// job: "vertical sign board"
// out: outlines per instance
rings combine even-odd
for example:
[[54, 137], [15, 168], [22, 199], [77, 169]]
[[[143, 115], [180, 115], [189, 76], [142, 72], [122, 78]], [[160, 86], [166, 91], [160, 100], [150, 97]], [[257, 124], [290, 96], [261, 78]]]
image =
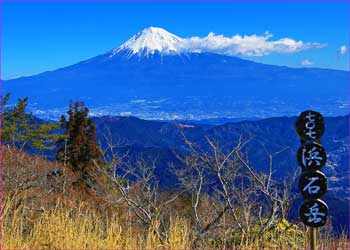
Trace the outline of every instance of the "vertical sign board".
[[297, 120], [295, 125], [296, 131], [301, 140], [301, 146], [297, 152], [297, 159], [298, 163], [302, 169], [302, 173], [299, 182], [298, 187], [304, 198], [304, 202], [300, 208], [299, 213], [301, 219], [305, 225], [314, 228], [323, 226], [326, 223], [328, 214], [328, 206], [324, 201], [320, 200], [327, 190], [327, 180], [325, 175], [321, 171], [327, 159], [325, 151], [320, 140], [325, 130], [324, 120], [321, 114], [314, 111], [308, 110], [301, 113]]

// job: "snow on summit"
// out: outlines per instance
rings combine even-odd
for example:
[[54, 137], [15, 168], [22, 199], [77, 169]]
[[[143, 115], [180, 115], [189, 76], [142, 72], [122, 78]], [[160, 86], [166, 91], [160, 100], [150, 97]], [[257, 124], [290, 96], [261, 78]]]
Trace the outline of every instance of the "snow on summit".
[[324, 48], [326, 44], [315, 42], [305, 42], [289, 38], [282, 38], [278, 40], [272, 40], [273, 35], [267, 32], [261, 36], [255, 34], [242, 36], [238, 34], [231, 37], [227, 37], [223, 35], [217, 35], [211, 31], [206, 37], [199, 37], [181, 38], [169, 32], [162, 28], [156, 27], [148, 27], [139, 32], [117, 48], [111, 51], [110, 57], [112, 57], [120, 52], [125, 52], [129, 55], [148, 56], [158, 52], [162, 54], [168, 54], [195, 53], [207, 52], [230, 56], [262, 56], [277, 53], [279, 54], [294, 53], [305, 50]]
[[183, 39], [161, 28], [155, 27], [148, 27], [135, 35], [123, 44], [117, 48], [112, 52], [112, 56], [117, 53], [121, 51], [127, 50], [131, 54], [143, 54], [147, 56], [153, 54], [157, 51], [161, 53], [177, 53], [180, 45], [183, 41]]

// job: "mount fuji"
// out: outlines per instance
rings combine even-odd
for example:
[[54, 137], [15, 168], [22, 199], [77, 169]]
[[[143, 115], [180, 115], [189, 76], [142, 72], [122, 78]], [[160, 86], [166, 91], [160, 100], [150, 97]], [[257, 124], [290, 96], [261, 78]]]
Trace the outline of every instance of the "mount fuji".
[[183, 39], [161, 28], [153, 27], [149, 27], [138, 33], [131, 38], [119, 47], [113, 50], [110, 56], [112, 57], [123, 51], [130, 55], [129, 57], [136, 54], [140, 57], [152, 55], [156, 53], [167, 54], [176, 54], [182, 50], [181, 45], [180, 45], [183, 41]]
[[217, 54], [205, 51], [186, 48], [181, 37], [176, 36], [161, 28], [150, 27], [143, 30], [118, 47], [103, 54], [67, 67], [31, 76], [3, 81], [3, 93], [10, 92], [14, 103], [17, 98], [29, 97], [29, 109], [36, 115], [42, 118], [56, 119], [66, 111], [70, 101], [84, 101], [90, 110], [90, 114], [95, 116], [110, 115], [131, 115], [149, 119], [167, 120], [174, 119], [206, 119], [224, 117], [234, 118], [247, 117], [266, 117], [297, 114], [301, 111], [310, 108], [318, 110], [328, 116], [347, 114], [349, 108], [348, 91], [348, 72], [337, 70], [313, 68], [293, 68], [262, 64], [236, 57]]

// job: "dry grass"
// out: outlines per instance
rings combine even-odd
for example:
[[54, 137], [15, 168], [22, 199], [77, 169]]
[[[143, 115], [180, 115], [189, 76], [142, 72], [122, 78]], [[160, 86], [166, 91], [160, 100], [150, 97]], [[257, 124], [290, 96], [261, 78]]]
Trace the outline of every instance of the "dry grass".
[[[91, 250], [94, 249], [151, 250], [155, 249], [170, 250], [182, 250], [191, 249], [190, 225], [187, 220], [175, 216], [171, 218], [168, 229], [168, 234], [166, 240], [161, 241], [159, 233], [159, 222], [155, 221], [148, 229], [144, 231], [140, 230], [136, 231], [134, 227], [122, 225], [119, 220], [118, 216], [114, 215], [107, 218], [102, 216], [93, 209], [89, 208], [83, 204], [75, 208], [69, 207], [64, 207], [58, 204], [55, 208], [48, 210], [44, 210], [33, 219], [25, 210], [24, 206], [14, 207], [15, 203], [10, 200], [5, 200], [3, 204], [3, 249], [11, 249], [15, 250], [24, 249], [53, 249], [57, 250], [62, 249], [87, 249]], [[338, 239], [331, 239], [319, 242], [319, 249], [335, 250], [348, 249], [348, 240], [344, 236]], [[251, 250], [266, 249], [306, 249], [304, 244], [291, 247], [287, 242], [277, 247], [264, 247], [258, 244], [253, 244], [249, 246], [236, 246], [236, 249], [247, 249]], [[225, 249], [222, 247], [214, 247], [213, 249]]]
[[25, 216], [23, 207], [14, 208], [14, 203], [8, 200], [3, 203], [3, 249], [91, 249], [141, 249], [189, 249], [189, 226], [186, 221], [178, 218], [171, 219], [169, 229], [170, 233], [167, 241], [163, 244], [157, 234], [159, 225], [156, 221], [146, 232], [135, 232], [130, 228], [123, 227], [119, 222], [117, 216], [113, 215], [108, 218], [104, 218], [92, 209], [87, 208], [82, 205], [76, 209], [57, 206], [56, 208], [47, 211], [43, 211], [36, 219], [30, 219]]

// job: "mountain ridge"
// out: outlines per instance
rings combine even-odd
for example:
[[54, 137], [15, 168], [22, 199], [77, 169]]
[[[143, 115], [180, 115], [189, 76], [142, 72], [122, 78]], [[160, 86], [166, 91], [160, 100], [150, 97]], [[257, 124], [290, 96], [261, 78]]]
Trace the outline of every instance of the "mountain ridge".
[[[36, 115], [48, 119], [57, 118], [64, 112], [70, 101], [84, 101], [89, 108], [94, 116], [129, 114], [146, 119], [170, 120], [175, 119], [192, 119], [196, 120], [223, 117], [237, 118], [242, 117], [268, 117], [294, 114], [306, 109], [318, 110], [328, 116], [345, 115], [350, 106], [346, 90], [348, 86], [348, 72], [330, 69], [308, 68], [293, 68], [263, 64], [236, 57], [205, 52], [185, 53], [162, 53], [158, 51], [170, 49], [167, 42], [157, 44], [149, 50], [144, 51], [145, 46], [153, 46], [153, 34], [148, 40], [148, 35], [134, 50], [142, 54], [129, 55], [132, 50], [125, 50], [122, 44], [119, 48], [119, 52], [113, 55], [113, 50], [81, 62], [52, 71], [47, 71], [37, 75], [3, 81], [3, 91], [12, 93], [12, 102], [18, 98], [23, 98], [31, 92], [29, 109]], [[145, 35], [141, 32], [140, 36]]]

